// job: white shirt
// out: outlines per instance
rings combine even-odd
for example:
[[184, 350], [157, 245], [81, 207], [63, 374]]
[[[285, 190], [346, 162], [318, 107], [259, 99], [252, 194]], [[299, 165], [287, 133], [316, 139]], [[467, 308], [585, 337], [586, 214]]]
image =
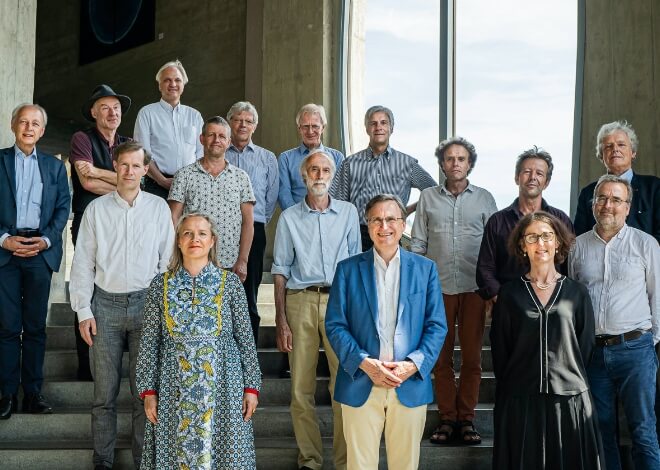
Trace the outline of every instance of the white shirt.
[[191, 164], [203, 156], [203, 148], [199, 139], [204, 122], [200, 113], [195, 109], [180, 103], [174, 107], [162, 99], [158, 102], [147, 105], [140, 110], [136, 119], [134, 130], [134, 140], [139, 141], [151, 155], [161, 172], [168, 175], [174, 175], [176, 171], [187, 165]]
[[398, 311], [400, 283], [400, 249], [397, 249], [396, 255], [391, 259], [388, 266], [374, 248], [374, 269], [375, 273], [378, 303], [378, 329], [380, 344], [380, 352], [379, 359], [382, 361], [392, 361], [394, 357], [393, 345]]
[[172, 252], [175, 240], [171, 216], [167, 203], [159, 197], [140, 191], [132, 207], [114, 191], [94, 200], [86, 208], [81, 223], [70, 276], [70, 293], [72, 309], [77, 312], [79, 322], [92, 317], [91, 301], [95, 285], [109, 293], [128, 293], [146, 289], [155, 275], [166, 271]]
[[660, 248], [654, 237], [625, 224], [622, 229], [607, 243], [594, 230], [578, 236], [569, 257], [569, 276], [587, 286], [593, 304], [596, 335], [617, 335], [637, 329], [652, 329], [655, 343], [660, 341], [660, 264]]

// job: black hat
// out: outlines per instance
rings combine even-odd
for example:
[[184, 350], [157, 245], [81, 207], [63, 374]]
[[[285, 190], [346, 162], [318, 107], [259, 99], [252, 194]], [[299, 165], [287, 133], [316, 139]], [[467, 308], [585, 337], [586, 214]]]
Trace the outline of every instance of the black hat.
[[131, 100], [128, 96], [116, 94], [110, 86], [103, 84], [96, 87], [87, 102], [82, 108], [82, 115], [89, 121], [96, 122], [91, 113], [91, 109], [97, 100], [106, 97], [114, 97], [118, 99], [121, 106], [122, 114], [125, 114], [129, 109], [131, 105]]

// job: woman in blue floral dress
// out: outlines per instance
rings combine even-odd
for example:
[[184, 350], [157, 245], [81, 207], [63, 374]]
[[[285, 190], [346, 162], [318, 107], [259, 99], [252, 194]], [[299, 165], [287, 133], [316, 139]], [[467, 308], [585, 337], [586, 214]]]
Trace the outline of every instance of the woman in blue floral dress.
[[168, 272], [156, 277], [151, 284], [144, 312], [144, 322], [136, 372], [138, 392], [144, 400], [147, 422], [141, 469], [232, 469], [254, 469], [256, 465], [251, 417], [256, 408], [261, 379], [244, 290], [237, 275], [217, 267], [215, 251], [216, 235], [209, 217], [199, 214], [188, 214], [181, 219], [176, 230], [176, 248]]

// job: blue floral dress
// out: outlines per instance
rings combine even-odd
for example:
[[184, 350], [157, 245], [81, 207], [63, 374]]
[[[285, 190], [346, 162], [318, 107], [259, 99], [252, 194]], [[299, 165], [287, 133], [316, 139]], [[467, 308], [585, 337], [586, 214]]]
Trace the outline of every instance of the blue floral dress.
[[154, 390], [158, 396], [158, 425], [147, 422], [141, 469], [252, 469], [256, 467], [252, 422], [244, 422], [241, 411], [244, 388], [259, 389], [261, 382], [256, 350], [251, 329], [244, 290], [237, 275], [209, 264], [194, 278], [184, 268], [157, 276], [152, 282], [145, 305], [142, 335], [136, 370], [138, 393]]

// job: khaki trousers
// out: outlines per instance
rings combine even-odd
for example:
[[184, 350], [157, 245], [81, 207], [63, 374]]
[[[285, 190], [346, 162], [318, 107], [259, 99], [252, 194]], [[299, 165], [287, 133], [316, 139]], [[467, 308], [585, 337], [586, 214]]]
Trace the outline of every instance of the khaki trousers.
[[[444, 420], [459, 421], [473, 421], [476, 407], [478, 400], [481, 377], [481, 352], [483, 336], [485, 325], [485, 303], [478, 294], [470, 292], [453, 295], [443, 294], [448, 329], [444, 344], [437, 362], [434, 368], [434, 387], [440, 418]], [[454, 359], [455, 327], [458, 322], [458, 334], [461, 347], [461, 360], [460, 379], [457, 387], [454, 370]]]
[[[332, 398], [334, 394], [334, 387], [338, 364], [338, 360], [328, 341], [325, 330], [325, 315], [329, 294], [306, 291], [289, 290], [286, 297], [286, 315], [293, 339], [293, 348], [289, 355], [289, 362], [291, 370], [291, 403], [290, 408], [296, 440], [299, 450], [298, 467], [306, 466], [315, 470], [321, 469], [323, 462], [323, 449], [319, 425], [315, 409], [316, 373], [320, 344], [324, 347], [330, 371], [329, 391]], [[334, 468], [341, 470], [346, 469], [346, 443], [344, 439], [342, 421], [342, 412], [340, 404], [332, 400], [333, 420], [333, 446]]]
[[348, 470], [378, 470], [380, 441], [384, 430], [387, 461], [389, 470], [414, 470], [418, 468], [420, 453], [420, 444], [425, 426], [427, 405], [410, 408], [400, 403], [395, 389], [387, 389], [373, 386], [366, 402], [360, 408], [341, 404], [344, 423], [344, 433], [348, 450], [347, 457]]

